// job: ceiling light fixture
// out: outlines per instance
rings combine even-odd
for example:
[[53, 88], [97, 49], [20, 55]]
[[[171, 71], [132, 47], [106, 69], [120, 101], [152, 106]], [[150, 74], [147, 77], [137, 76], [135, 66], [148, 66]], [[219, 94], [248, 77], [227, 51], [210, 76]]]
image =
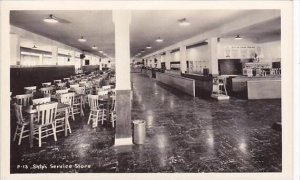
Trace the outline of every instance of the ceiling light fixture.
[[145, 52], [145, 50], [141, 50], [140, 52]]
[[243, 39], [244, 38], [240, 37], [240, 35], [236, 35], [235, 38], [237, 40]]
[[94, 49], [98, 49], [98, 47], [94, 45], [93, 44], [92, 49], [96, 50]]
[[97, 52], [102, 53], [104, 52], [101, 50]]
[[51, 23], [58, 23], [58, 20], [51, 14], [46, 18], [44, 18], [44, 22]]
[[35, 45], [31, 48], [33, 49], [37, 49], [37, 47]]
[[79, 42], [86, 42], [87, 41], [82, 35], [81, 38], [78, 39]]
[[149, 49], [153, 48], [149, 45], [145, 48]]
[[156, 40], [156, 42], [163, 42], [163, 38], [162, 40], [159, 36]]
[[183, 18], [178, 20], [180, 26], [188, 26], [192, 24], [185, 19], [187, 18]]

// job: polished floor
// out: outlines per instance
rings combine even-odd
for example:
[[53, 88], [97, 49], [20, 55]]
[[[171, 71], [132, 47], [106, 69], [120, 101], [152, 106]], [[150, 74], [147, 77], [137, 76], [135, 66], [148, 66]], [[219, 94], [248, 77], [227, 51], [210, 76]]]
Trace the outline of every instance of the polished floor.
[[231, 99], [227, 101], [218, 101], [191, 97], [164, 85], [139, 73], [132, 73], [133, 88], [132, 119], [146, 119], [146, 141], [144, 145], [134, 145], [119, 147], [113, 146], [115, 130], [108, 123], [96, 129], [86, 125], [87, 119], [80, 119], [78, 116], [76, 121], [70, 121], [74, 132], [67, 137], [60, 135], [56, 143], [50, 137], [42, 148], [35, 147], [30, 149], [26, 140], [19, 147], [12, 142], [11, 149], [11, 173], [20, 173], [89, 172], [97, 173], [104, 172], [281, 172], [282, 166], [282, 155], [281, 132], [272, 128], [273, 124], [281, 121], [281, 100], [251, 100]]

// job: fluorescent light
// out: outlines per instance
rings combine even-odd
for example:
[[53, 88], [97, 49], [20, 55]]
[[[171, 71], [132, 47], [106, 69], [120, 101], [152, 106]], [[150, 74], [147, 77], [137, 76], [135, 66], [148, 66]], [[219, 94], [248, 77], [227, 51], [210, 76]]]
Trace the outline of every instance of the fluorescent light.
[[182, 18], [184, 19], [179, 19], [178, 21], [180, 26], [188, 26], [192, 24], [185, 19], [187, 18]]
[[44, 21], [45, 22], [54, 24], [52, 23], [58, 23], [58, 20], [51, 14], [50, 13], [49, 17], [45, 18]]
[[97, 52], [102, 53], [104, 52], [101, 50]]
[[141, 50], [140, 52], [145, 52], [145, 50]]
[[240, 35], [236, 35], [235, 38], [237, 40], [243, 39], [244, 38], [240, 37]]
[[86, 42], [87, 41], [82, 35], [81, 38], [78, 39], [79, 42]]
[[98, 47], [94, 45], [93, 47], [92, 45], [92, 49], [98, 49]]
[[162, 40], [160, 37], [156, 39], [156, 42], [163, 42], [163, 38]]
[[149, 49], [153, 48], [149, 45], [145, 48]]

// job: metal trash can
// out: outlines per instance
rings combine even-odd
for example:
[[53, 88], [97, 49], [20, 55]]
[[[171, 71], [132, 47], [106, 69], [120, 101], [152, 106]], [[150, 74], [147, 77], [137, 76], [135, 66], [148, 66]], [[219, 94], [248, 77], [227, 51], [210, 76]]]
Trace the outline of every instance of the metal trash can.
[[144, 120], [134, 120], [133, 123], [133, 143], [136, 144], [144, 144], [145, 140], [146, 132], [146, 124]]

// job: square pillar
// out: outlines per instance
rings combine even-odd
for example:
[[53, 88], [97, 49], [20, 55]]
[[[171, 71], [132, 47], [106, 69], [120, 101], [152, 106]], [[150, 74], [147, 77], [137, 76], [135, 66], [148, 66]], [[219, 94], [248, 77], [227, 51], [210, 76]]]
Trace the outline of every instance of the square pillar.
[[165, 60], [166, 70], [170, 70], [171, 55], [171, 51], [166, 51]]
[[131, 103], [132, 95], [131, 91], [130, 70], [130, 29], [129, 29], [131, 18], [131, 12], [127, 10], [113, 10], [113, 20], [115, 27], [115, 58], [116, 80], [116, 117], [117, 115], [116, 125], [115, 146], [126, 145], [130, 145], [134, 142], [132, 142], [131, 115]]
[[208, 39], [208, 51], [209, 55], [208, 53], [209, 61], [209, 73], [213, 75], [213, 76], [217, 76], [219, 75], [218, 66], [218, 60], [217, 55], [218, 51], [217, 47], [218, 39], [217, 37], [213, 37]]
[[180, 47], [180, 67], [181, 73], [185, 73], [187, 71], [187, 67], [186, 63], [187, 59], [187, 53], [186, 46], [182, 46], [184, 47]]
[[52, 60], [56, 63], [54, 64], [58, 65], [58, 47], [56, 46], [52, 46]]
[[20, 65], [20, 38], [18, 34], [10, 34], [10, 65]]

